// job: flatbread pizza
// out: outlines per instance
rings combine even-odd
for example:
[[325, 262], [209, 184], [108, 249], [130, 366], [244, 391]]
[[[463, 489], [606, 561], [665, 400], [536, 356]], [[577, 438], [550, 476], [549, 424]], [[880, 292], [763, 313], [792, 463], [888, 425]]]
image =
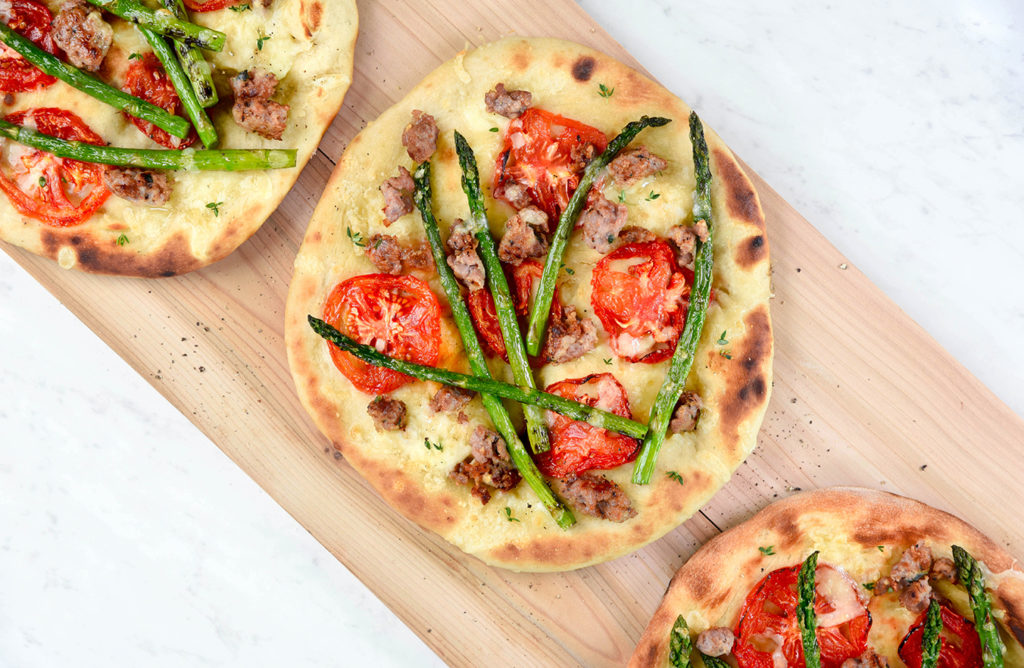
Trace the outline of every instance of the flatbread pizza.
[[[773, 504], [706, 544], [677, 572], [630, 662], [631, 666], [729, 665], [740, 666], [809, 666], [799, 609], [803, 600], [797, 582], [809, 569], [802, 565], [815, 554], [814, 600], [815, 638], [821, 666], [849, 668], [910, 667], [1024, 666], [1024, 572], [1016, 559], [964, 521], [922, 503], [892, 494], [857, 488], [835, 488], [799, 494]], [[933, 630], [927, 630], [931, 613]]]
[[[286, 345], [299, 396], [316, 424], [348, 461], [401, 513], [488, 563], [522, 571], [568, 570], [627, 554], [671, 530], [708, 500], [752, 450], [770, 392], [773, 343], [769, 309], [769, 266], [765, 224], [757, 194], [730, 151], [712, 131], [706, 134], [712, 216], [694, 217], [695, 149], [686, 125], [691, 109], [661, 86], [607, 55], [559, 39], [509, 38], [455, 55], [352, 140], [331, 178], [296, 259], [286, 313]], [[478, 377], [483, 373], [549, 403], [577, 409], [576, 418], [493, 400], [366, 363], [321, 338], [309, 325], [319, 321], [388, 357]], [[704, 248], [715, 258], [703, 333], [693, 342], [692, 369], [668, 409], [672, 427], [656, 458], [648, 458], [647, 484], [631, 483], [649, 416], [696, 306]], [[531, 342], [532, 312], [540, 312], [547, 332]], [[549, 273], [557, 277], [546, 307], [541, 296]], [[511, 413], [518, 433], [502, 432], [503, 411]], [[562, 505], [545, 496], [540, 476]], [[427, 218], [436, 219], [436, 238], [429, 235]]]
[[[221, 51], [201, 50], [196, 77], [204, 77], [204, 133], [193, 128], [182, 138], [41, 71], [7, 44], [21, 36], [50, 56], [117, 93], [122, 91], [170, 112], [179, 124], [188, 121], [177, 86], [152, 42], [137, 26], [82, 0], [12, 0], [0, 4], [0, 18], [6, 22], [0, 77], [5, 122], [66, 140], [134, 149], [164, 149], [189, 155], [210, 143], [217, 149], [294, 149], [294, 168], [199, 171], [197, 162], [172, 172], [125, 169], [63, 159], [7, 138], [0, 141], [0, 239], [55, 260], [63, 267], [99, 273], [149, 277], [169, 276], [191, 271], [227, 256], [258, 229], [288, 192], [338, 110], [351, 80], [358, 19], [352, 0], [186, 0], [188, 21], [224, 34]], [[181, 5], [180, 0], [162, 0], [162, 6]], [[173, 57], [179, 46], [166, 41]]]

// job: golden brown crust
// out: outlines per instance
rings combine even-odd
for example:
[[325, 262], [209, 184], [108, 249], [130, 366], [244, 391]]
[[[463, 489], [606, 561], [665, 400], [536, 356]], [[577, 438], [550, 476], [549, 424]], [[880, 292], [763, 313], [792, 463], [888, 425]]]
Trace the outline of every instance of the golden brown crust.
[[[987, 537], [957, 517], [917, 501], [892, 494], [860, 488], [834, 488], [802, 493], [768, 506], [748, 520], [709, 541], [678, 570], [629, 662], [631, 667], [666, 665], [670, 630], [679, 614], [685, 616], [693, 634], [713, 626], [735, 627], [742, 601], [767, 572], [801, 562], [814, 550], [820, 550], [819, 562], [844, 568], [857, 582], [874, 582], [880, 575], [887, 574], [904, 550], [923, 540], [937, 556], [949, 556], [952, 544], [961, 545], [985, 566], [998, 620], [1017, 637], [1010, 651], [1019, 652], [1024, 636], [1024, 573], [1015, 559]], [[894, 655], [895, 647], [875, 647], [881, 654]], [[880, 615], [872, 611], [875, 621], [872, 633], [880, 626]], [[773, 554], [767, 557], [758, 548], [771, 546]]]
[[[364, 413], [371, 397], [357, 393], [328, 360], [326, 344], [310, 331], [305, 317], [321, 314], [326, 293], [341, 280], [375, 270], [366, 255], [348, 238], [348, 229], [367, 238], [384, 230], [378, 186], [400, 166], [414, 168], [399, 140], [414, 108], [435, 116], [441, 133], [432, 163], [434, 210], [445, 237], [451, 220], [468, 215], [451, 133], [458, 128], [476, 152], [493, 234], [499, 236], [512, 209], [490, 197], [490, 184], [502, 134], [489, 129], [506, 125], [509, 119], [485, 112], [484, 95], [498, 83], [532, 92], [534, 105], [591, 124], [611, 136], [643, 114], [668, 116], [674, 123], [645, 133], [638, 141], [670, 163], [665, 170], [621, 191], [630, 207], [630, 220], [664, 237], [670, 227], [689, 217], [694, 185], [692, 153], [686, 120], [691, 110], [667, 90], [604, 54], [561, 40], [509, 38], [457, 56], [439, 68], [353, 140], [343, 156], [312, 219], [297, 260], [286, 313], [286, 345], [301, 400], [322, 432], [397, 510], [486, 562], [517, 570], [565, 570], [600, 562], [632, 551], [668, 532], [695, 512], [720, 488], [752, 449], [771, 389], [772, 334], [769, 312], [767, 243], [762, 254], [742, 263], [735, 256], [738, 242], [765, 231], [756, 193], [731, 153], [711, 130], [707, 130], [714, 181], [712, 191], [715, 220], [715, 294], [688, 388], [700, 392], [705, 408], [695, 431], [667, 438], [651, 485], [630, 484], [631, 464], [601, 473], [624, 488], [639, 516], [619, 524], [577, 514], [578, 525], [566, 531], [559, 530], [524, 483], [510, 493], [497, 493], [485, 507], [446, 475], [468, 452], [468, 436], [474, 423], [490, 423], [477, 398], [464, 409], [470, 422], [461, 425], [454, 415], [432, 414], [427, 405], [437, 386], [413, 382], [393, 394], [409, 407], [409, 423], [403, 436], [375, 434]], [[602, 331], [596, 348], [579, 359], [536, 371], [537, 385], [609, 370], [624, 384], [635, 417], [646, 417], [669, 364], [630, 364], [615, 360]], [[601, 256], [572, 235], [564, 262], [576, 272], [559, 288], [562, 300], [590, 314], [590, 272]], [[454, 325], [445, 317], [439, 366], [464, 371], [467, 367]], [[397, 219], [386, 231], [406, 244], [425, 238], [416, 212]], [[425, 438], [444, 442], [444, 451], [426, 451], [421, 445]], [[445, 304], [444, 294], [432, 273], [430, 286]], [[727, 349], [715, 343], [724, 329], [730, 334]], [[615, 90], [611, 97], [599, 96], [599, 82]], [[605, 194], [617, 198], [620, 186], [607, 185]], [[494, 363], [495, 373], [505, 378], [505, 366]], [[519, 521], [511, 522], [503, 514], [506, 506]], [[679, 474], [682, 485], [667, 473]]]
[[[247, 12], [220, 11], [193, 15], [195, 21], [227, 32], [228, 46], [222, 54], [205, 54], [215, 67], [215, 78], [222, 101], [209, 111], [224, 148], [297, 148], [297, 167], [263, 172], [171, 172], [171, 201], [163, 208], [132, 204], [113, 196], [83, 224], [59, 229], [22, 215], [0, 195], [0, 239], [57, 261], [61, 266], [89, 272], [154, 278], [183, 274], [224, 258], [255, 233], [289, 191], [339, 108], [351, 79], [358, 19], [354, 0], [276, 0], [268, 10], [255, 6]], [[239, 128], [231, 118], [230, 76], [251, 66], [271, 70], [281, 80], [274, 99], [293, 107], [282, 142], [267, 141]], [[117, 111], [59, 81], [43, 90], [17, 94], [5, 113], [48, 105], [72, 110], [111, 145], [159, 149]], [[133, 26], [108, 16], [115, 28], [115, 41], [105, 60], [101, 76], [118, 86], [132, 53], [151, 50]], [[257, 49], [257, 36], [271, 36]], [[216, 213], [206, 205], [219, 202]], [[55, 11], [60, 2], [47, 2]]]

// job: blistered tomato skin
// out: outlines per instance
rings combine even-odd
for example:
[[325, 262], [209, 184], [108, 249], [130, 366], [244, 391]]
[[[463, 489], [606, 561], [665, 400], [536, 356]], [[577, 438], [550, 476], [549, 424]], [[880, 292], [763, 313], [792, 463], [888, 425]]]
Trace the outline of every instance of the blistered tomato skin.
[[[35, 0], [9, 0], [9, 19], [6, 24], [20, 35], [26, 38], [45, 51], [54, 55], [60, 55], [60, 50], [50, 35], [50, 28], [53, 16], [49, 9]], [[56, 78], [46, 74], [8, 47], [0, 46], [0, 92], [9, 93], [29, 91], [48, 86], [55, 82]]]
[[[981, 644], [976, 630], [973, 624], [950, 608], [946, 603], [940, 605], [943, 631], [940, 637], [938, 668], [979, 668], [983, 667]], [[922, 668], [922, 640], [927, 611], [921, 614], [902, 641], [898, 650], [898, 655], [908, 668]]]

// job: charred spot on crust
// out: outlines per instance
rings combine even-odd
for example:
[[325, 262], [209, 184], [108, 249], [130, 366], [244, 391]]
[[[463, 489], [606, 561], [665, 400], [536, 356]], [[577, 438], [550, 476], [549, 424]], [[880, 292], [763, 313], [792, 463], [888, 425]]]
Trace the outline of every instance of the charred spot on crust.
[[767, 247], [764, 236], [760, 234], [749, 238], [737, 248], [735, 259], [738, 265], [744, 268], [749, 268], [762, 261], [767, 258]]
[[319, 28], [323, 12], [323, 8], [319, 0], [315, 0], [307, 6], [303, 5], [303, 27], [307, 38], [311, 37]]
[[746, 333], [742, 340], [742, 348], [733, 352], [733, 359], [741, 363], [729, 365], [725, 373], [726, 387], [720, 410], [720, 429], [727, 443], [736, 444], [740, 425], [759, 410], [767, 398], [766, 363], [772, 351], [772, 331], [766, 305], [760, 305], [744, 318]]
[[[731, 154], [715, 148], [713, 152], [716, 169], [715, 176], [720, 182], [724, 191], [727, 210], [732, 217], [762, 230], [765, 229], [764, 215], [752, 185]], [[763, 244], [763, 239], [758, 243]]]
[[804, 534], [801, 531], [797, 520], [798, 514], [788, 509], [786, 509], [773, 518], [772, 525], [774, 530], [781, 538], [778, 546], [780, 550], [787, 550], [795, 545], [799, 542]]
[[580, 82], [584, 82], [589, 81], [593, 73], [596, 63], [595, 59], [590, 56], [582, 56], [573, 63], [572, 68], [572, 74], [575, 79]]

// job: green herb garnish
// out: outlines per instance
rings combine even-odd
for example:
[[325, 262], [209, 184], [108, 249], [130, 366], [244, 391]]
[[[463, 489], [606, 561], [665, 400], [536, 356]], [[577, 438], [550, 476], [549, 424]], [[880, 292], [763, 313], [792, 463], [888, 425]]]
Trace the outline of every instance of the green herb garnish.
[[608, 88], [605, 84], [601, 83], [599, 86], [599, 95], [604, 98], [608, 98], [612, 96], [614, 92], [614, 88]]

